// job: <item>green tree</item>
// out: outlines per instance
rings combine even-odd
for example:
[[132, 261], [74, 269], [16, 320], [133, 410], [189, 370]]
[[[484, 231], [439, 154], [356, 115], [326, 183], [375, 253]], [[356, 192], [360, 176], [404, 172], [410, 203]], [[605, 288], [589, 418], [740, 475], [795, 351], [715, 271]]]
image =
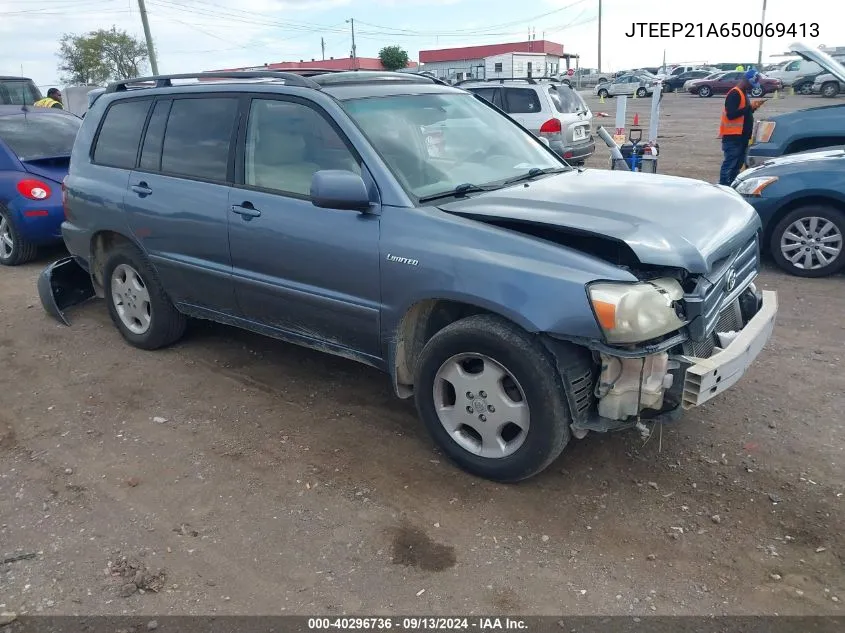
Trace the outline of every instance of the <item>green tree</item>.
[[399, 46], [386, 46], [379, 51], [379, 59], [386, 70], [394, 71], [406, 68], [409, 60], [407, 52]]
[[59, 67], [64, 82], [77, 84], [101, 84], [111, 80], [125, 79], [139, 76], [145, 67], [148, 60], [148, 51], [144, 42], [113, 26], [110, 30], [101, 29], [80, 35], [65, 34], [60, 41], [59, 58]]

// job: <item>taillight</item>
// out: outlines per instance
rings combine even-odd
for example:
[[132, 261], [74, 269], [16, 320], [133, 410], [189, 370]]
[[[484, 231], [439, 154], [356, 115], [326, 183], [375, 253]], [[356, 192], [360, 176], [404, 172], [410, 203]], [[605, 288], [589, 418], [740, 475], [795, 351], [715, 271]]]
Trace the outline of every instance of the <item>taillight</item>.
[[562, 131], [562, 126], [560, 121], [556, 118], [552, 118], [543, 123], [540, 128], [540, 134], [560, 134]]
[[49, 197], [51, 193], [50, 187], [45, 183], [36, 179], [26, 179], [18, 182], [17, 187], [18, 192], [23, 196], [31, 200], [43, 200]]

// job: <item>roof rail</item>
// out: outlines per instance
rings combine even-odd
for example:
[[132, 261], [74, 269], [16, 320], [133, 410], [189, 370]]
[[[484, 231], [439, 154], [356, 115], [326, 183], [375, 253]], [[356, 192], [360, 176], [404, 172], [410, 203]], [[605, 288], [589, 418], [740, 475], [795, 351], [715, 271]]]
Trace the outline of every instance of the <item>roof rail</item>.
[[336, 74], [326, 75], [314, 80], [322, 86], [356, 85], [379, 82], [416, 83], [444, 83], [435, 78], [417, 73], [384, 71], [355, 70], [353, 71], [347, 71]]
[[458, 86], [465, 83], [486, 82], [495, 82], [502, 83], [510, 81], [521, 81], [530, 84], [535, 84], [543, 82], [556, 83], [565, 83], [563, 80], [552, 77], [546, 77], [542, 76], [540, 77], [497, 77], [489, 78], [467, 79], [459, 81], [453, 85]]
[[270, 79], [280, 79], [285, 81], [287, 85], [316, 89], [320, 89], [319, 84], [300, 74], [290, 72], [274, 71], [214, 71], [207, 72], [150, 76], [122, 80], [109, 84], [105, 92], [110, 93], [126, 91], [129, 87], [139, 84], [153, 84], [146, 87], [172, 87], [172, 79], [259, 79], [263, 78]]

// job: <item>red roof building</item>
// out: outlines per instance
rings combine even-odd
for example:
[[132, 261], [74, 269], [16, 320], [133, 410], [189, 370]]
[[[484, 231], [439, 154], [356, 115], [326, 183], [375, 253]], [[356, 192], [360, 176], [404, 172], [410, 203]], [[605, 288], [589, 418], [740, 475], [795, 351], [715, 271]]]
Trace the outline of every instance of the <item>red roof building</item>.
[[540, 53], [561, 58], [565, 57], [563, 45], [546, 40], [532, 40], [521, 42], [442, 49], [420, 51], [419, 60], [423, 64], [439, 62], [451, 62], [480, 59], [506, 53]]
[[[323, 69], [328, 70], [385, 70], [379, 58], [358, 57], [354, 59], [349, 57], [336, 58], [332, 57], [324, 60], [317, 60], [313, 59], [309, 61], [267, 63], [261, 66], [219, 69], [223, 71], [266, 70], [276, 70], [280, 71], [293, 70]], [[417, 67], [417, 62], [409, 62], [408, 69]]]

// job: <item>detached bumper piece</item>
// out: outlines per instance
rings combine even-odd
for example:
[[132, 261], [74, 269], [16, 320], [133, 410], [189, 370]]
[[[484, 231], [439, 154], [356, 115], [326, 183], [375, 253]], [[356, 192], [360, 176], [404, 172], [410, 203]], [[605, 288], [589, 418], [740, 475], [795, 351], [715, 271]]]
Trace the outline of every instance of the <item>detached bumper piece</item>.
[[73, 257], [67, 257], [56, 261], [43, 270], [38, 279], [37, 286], [40, 300], [45, 311], [50, 315], [65, 325], [70, 325], [64, 313], [66, 309], [84, 302], [95, 296], [94, 286], [89, 273], [77, 263]]
[[777, 310], [777, 294], [772, 291], [763, 291], [761, 305], [759, 309], [741, 331], [724, 337], [724, 346], [716, 349], [710, 358], [697, 358], [693, 356], [684, 356], [683, 360], [690, 364], [685, 371], [682, 399], [683, 408], [688, 409], [698, 406], [717, 396], [735, 384], [743, 375], [759, 354], [771, 337], [774, 327]]

